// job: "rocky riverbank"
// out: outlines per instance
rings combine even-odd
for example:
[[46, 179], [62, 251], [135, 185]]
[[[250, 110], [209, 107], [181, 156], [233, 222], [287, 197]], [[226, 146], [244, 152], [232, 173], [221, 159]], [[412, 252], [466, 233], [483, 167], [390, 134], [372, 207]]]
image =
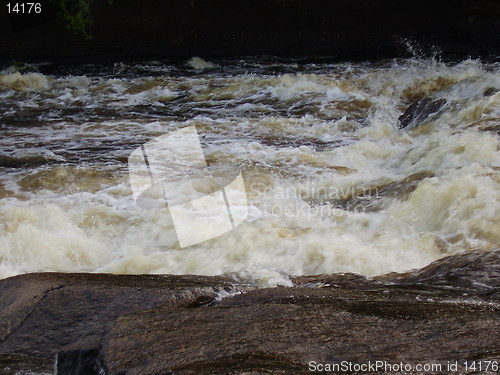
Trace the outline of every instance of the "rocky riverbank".
[[[478, 251], [437, 261], [421, 270], [406, 274], [391, 274], [371, 279], [351, 274], [308, 276], [294, 278], [294, 287], [259, 288], [229, 276], [214, 277], [155, 275], [124, 275], [43, 273], [17, 276], [0, 281], [0, 374], [15, 374], [22, 369], [51, 374], [56, 360], [56, 375], [85, 374], [308, 374], [314, 365], [349, 361], [354, 364], [383, 361], [389, 364], [403, 363], [415, 369], [416, 364], [432, 363], [444, 365], [458, 361], [458, 373], [465, 373], [464, 361], [499, 360], [500, 313], [500, 251], [486, 253]], [[404, 373], [422, 373], [413, 369]]]

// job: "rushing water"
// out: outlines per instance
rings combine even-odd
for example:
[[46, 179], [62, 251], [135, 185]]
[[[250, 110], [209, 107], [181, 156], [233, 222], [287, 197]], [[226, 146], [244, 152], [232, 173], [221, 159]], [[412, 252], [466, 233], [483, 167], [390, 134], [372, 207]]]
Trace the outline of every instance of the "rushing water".
[[[480, 249], [488, 253], [500, 245], [500, 158], [499, 145], [500, 117], [500, 64], [468, 60], [456, 63], [412, 59], [360, 64], [252, 59], [210, 62], [195, 58], [179, 64], [159, 63], [69, 66], [45, 64], [9, 66], [0, 73], [0, 278], [34, 271], [201, 274], [233, 273], [262, 281], [264, 285], [287, 284], [287, 275], [351, 272], [369, 275], [420, 268], [444, 256]], [[151, 139], [194, 124], [202, 138], [203, 151], [213, 172], [230, 174], [239, 167], [243, 174], [249, 202], [249, 218], [234, 230], [213, 240], [181, 249], [167, 208], [159, 204], [146, 210], [134, 202], [126, 163], [131, 152]], [[446, 107], [416, 128], [398, 129], [398, 117], [415, 101], [428, 96], [447, 99]], [[202, 191], [211, 183], [208, 176], [198, 188]]]

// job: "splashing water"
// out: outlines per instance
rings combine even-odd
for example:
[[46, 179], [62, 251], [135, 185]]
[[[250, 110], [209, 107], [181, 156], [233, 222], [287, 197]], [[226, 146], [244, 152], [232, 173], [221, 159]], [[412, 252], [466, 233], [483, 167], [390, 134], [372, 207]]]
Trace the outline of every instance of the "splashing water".
[[[107, 66], [37, 66], [38, 72], [20, 73], [9, 67], [0, 73], [1, 138], [0, 143], [0, 277], [35, 271], [201, 274], [212, 275], [233, 272], [263, 280], [266, 285], [288, 284], [287, 275], [352, 272], [369, 275], [420, 268], [441, 257], [477, 249], [490, 252], [500, 244], [500, 158], [499, 147], [500, 83], [499, 64], [470, 60], [454, 63], [412, 59], [360, 64], [342, 64], [243, 60], [210, 62], [195, 58], [181, 64], [150, 63]], [[240, 167], [245, 179], [250, 214], [246, 222], [224, 236], [186, 248], [180, 248], [168, 209], [160, 204], [146, 210], [135, 205], [127, 173], [127, 158], [134, 149], [157, 136], [194, 124], [202, 138], [203, 151], [212, 170], [224, 175]], [[398, 118], [411, 103], [426, 97], [447, 99], [443, 111], [414, 129], [399, 130]]]

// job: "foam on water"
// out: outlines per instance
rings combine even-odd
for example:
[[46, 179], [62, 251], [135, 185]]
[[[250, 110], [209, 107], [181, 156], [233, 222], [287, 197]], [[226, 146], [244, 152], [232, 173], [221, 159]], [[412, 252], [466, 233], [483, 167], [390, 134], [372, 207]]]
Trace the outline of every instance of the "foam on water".
[[[35, 271], [76, 271], [121, 273], [230, 274], [258, 285], [290, 285], [289, 275], [348, 272], [372, 275], [418, 268], [444, 256], [480, 248], [487, 252], [499, 246], [500, 184], [499, 120], [500, 78], [497, 65], [470, 60], [456, 64], [410, 60], [379, 64], [304, 66], [298, 74], [222, 73], [223, 65], [190, 60], [189, 67], [201, 72], [185, 76], [168, 75], [173, 68], [154, 65], [154, 76], [125, 77], [81, 76], [50, 77], [13, 73], [1, 77], [0, 94], [9, 98], [23, 90], [31, 104], [55, 113], [62, 107], [83, 107], [73, 122], [58, 114], [34, 127], [5, 126], [5, 136], [0, 142], [4, 163], [0, 186], [0, 277]], [[152, 208], [140, 208], [134, 202], [124, 163], [131, 151], [152, 138], [192, 124], [197, 127], [208, 163], [216, 172], [229, 175], [240, 167], [244, 176], [249, 203], [249, 217], [244, 223], [221, 237], [183, 249], [179, 247], [171, 218], [161, 198], [153, 197]], [[413, 130], [398, 130], [398, 116], [412, 101], [431, 95], [448, 99], [443, 113]], [[24, 161], [8, 165], [6, 157], [40, 152], [41, 143], [53, 157], [39, 163]], [[213, 182], [184, 191], [185, 199], [209, 188]], [[29, 111], [18, 106], [16, 116]], [[32, 83], [43, 78], [48, 85]]]
[[216, 67], [214, 63], [207, 61], [199, 57], [193, 57], [187, 61], [186, 64], [194, 69], [199, 70], [210, 69]]
[[48, 90], [50, 86], [49, 81], [43, 74], [35, 73], [22, 74], [18, 72], [13, 73], [0, 75], [0, 89], [9, 89], [19, 91]]

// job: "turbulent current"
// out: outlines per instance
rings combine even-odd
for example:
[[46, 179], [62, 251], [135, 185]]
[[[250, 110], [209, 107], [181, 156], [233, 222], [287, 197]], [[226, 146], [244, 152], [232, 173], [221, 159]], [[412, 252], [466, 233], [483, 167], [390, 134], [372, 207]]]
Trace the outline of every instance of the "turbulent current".
[[[471, 60], [447, 63], [430, 59], [406, 59], [366, 63], [333, 63], [326, 61], [284, 61], [274, 58], [212, 61], [195, 58], [171, 65], [162, 62], [89, 65], [20, 64], [6, 67], [0, 73], [0, 278], [37, 271], [101, 272], [125, 274], [158, 273], [215, 275], [229, 273], [267, 285], [289, 285], [288, 276], [348, 272], [371, 276], [417, 269], [445, 256], [466, 253], [472, 250], [495, 251], [500, 245], [500, 63]], [[127, 165], [130, 153], [153, 138], [195, 125], [211, 173], [229, 176], [239, 169], [244, 179], [248, 203], [248, 218], [233, 230], [212, 240], [181, 248], [168, 208], [161, 201], [144, 208], [134, 202]], [[444, 107], [415, 126], [400, 129], [399, 118], [412, 103], [424, 98], [445, 99]], [[209, 174], [194, 184], [194, 191], [209, 193], [214, 184]], [[185, 176], [196, 173], [186, 167]]]

